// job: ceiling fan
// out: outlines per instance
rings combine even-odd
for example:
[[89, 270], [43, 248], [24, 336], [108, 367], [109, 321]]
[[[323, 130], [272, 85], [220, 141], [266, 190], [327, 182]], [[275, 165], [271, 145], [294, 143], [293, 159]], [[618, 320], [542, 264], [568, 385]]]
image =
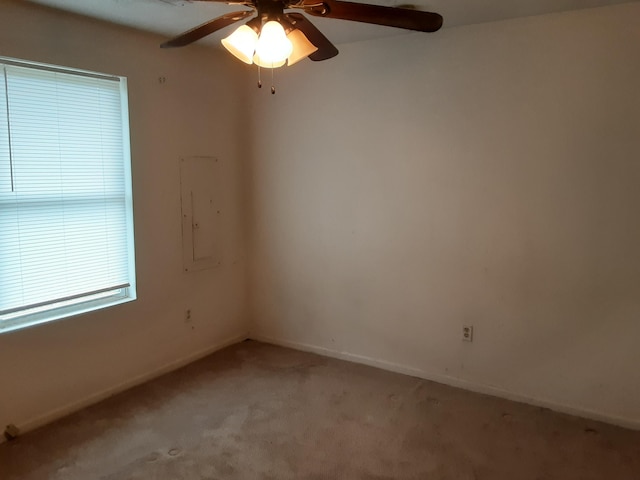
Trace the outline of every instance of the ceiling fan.
[[297, 10], [312, 16], [354, 21], [425, 32], [434, 32], [441, 28], [443, 20], [440, 14], [407, 8], [391, 7], [334, 0], [198, 0], [216, 2], [245, 6], [251, 9], [233, 12], [223, 15], [185, 32], [163, 43], [162, 48], [180, 47], [185, 46], [234, 23], [253, 17], [222, 41], [223, 46], [235, 56], [244, 62], [266, 68], [276, 68], [286, 64], [290, 66], [302, 59], [307, 57], [313, 61], [323, 61], [338, 55], [338, 49], [302, 14], [291, 10]]

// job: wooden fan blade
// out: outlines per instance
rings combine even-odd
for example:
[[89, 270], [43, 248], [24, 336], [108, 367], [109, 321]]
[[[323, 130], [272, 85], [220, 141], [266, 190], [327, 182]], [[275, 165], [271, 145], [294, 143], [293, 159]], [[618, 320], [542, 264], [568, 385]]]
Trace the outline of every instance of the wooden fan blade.
[[333, 0], [322, 0], [322, 5], [312, 4], [313, 0], [307, 0], [308, 6], [302, 5], [306, 13], [316, 16], [341, 19], [381, 25], [426, 32], [434, 32], [441, 28], [443, 21], [442, 16], [436, 13], [422, 11], [403, 8], [398, 8]]
[[245, 10], [226, 14], [187, 31], [170, 40], [161, 44], [161, 48], [172, 48], [185, 46], [194, 42], [225, 27], [254, 14], [254, 11], [250, 10]]
[[287, 13], [285, 16], [293, 26], [301, 31], [313, 45], [319, 49], [307, 57], [314, 61], [322, 61], [336, 56], [339, 52], [337, 48], [307, 19], [301, 13]]

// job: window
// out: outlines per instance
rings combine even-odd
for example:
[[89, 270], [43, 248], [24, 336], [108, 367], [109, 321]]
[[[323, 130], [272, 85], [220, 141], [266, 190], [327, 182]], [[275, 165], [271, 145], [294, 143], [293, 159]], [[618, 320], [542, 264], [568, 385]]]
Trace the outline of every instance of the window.
[[135, 283], [126, 78], [0, 58], [0, 332], [48, 321], [135, 299]]

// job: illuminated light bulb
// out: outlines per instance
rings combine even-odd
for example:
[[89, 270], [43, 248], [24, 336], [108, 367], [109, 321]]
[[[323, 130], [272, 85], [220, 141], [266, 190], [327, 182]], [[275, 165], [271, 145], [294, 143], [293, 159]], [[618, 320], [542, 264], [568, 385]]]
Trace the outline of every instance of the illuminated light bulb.
[[294, 29], [286, 36], [291, 42], [293, 46], [293, 50], [288, 59], [288, 66], [292, 65], [318, 50], [318, 48], [309, 41], [302, 31]]
[[282, 26], [277, 21], [268, 21], [263, 25], [255, 50], [253, 61], [262, 67], [267, 68], [276, 68], [282, 66], [293, 51], [293, 47], [292, 42], [288, 39]]
[[222, 45], [233, 55], [245, 63], [249, 64], [253, 64], [253, 57], [258, 41], [258, 36], [256, 32], [247, 25], [243, 25], [238, 28], [229, 36], [221, 40]]

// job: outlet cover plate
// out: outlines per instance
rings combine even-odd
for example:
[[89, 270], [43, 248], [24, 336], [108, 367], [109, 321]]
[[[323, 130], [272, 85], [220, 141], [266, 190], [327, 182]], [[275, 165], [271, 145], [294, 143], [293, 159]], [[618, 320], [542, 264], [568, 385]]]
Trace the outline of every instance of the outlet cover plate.
[[473, 340], [473, 326], [471, 325], [464, 325], [462, 331], [462, 339], [463, 341], [472, 342]]

